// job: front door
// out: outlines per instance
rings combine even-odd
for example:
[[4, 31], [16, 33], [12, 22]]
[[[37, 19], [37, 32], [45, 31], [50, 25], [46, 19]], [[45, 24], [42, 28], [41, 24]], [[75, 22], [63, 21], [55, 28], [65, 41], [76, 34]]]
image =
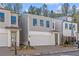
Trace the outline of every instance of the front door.
[[11, 32], [11, 46], [14, 47], [15, 46], [16, 36], [16, 32]]
[[55, 33], [55, 45], [58, 45], [58, 35], [59, 34]]

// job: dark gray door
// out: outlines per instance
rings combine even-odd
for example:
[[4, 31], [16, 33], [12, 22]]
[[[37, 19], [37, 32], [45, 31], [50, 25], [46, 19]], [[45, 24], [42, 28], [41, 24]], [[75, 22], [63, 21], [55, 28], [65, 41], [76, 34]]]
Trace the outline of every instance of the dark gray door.
[[58, 35], [59, 34], [55, 33], [55, 45], [58, 45]]

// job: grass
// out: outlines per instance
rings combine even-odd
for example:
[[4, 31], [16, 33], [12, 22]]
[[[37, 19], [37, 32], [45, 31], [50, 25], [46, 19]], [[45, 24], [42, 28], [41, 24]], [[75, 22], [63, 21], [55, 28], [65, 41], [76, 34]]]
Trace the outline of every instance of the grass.
[[20, 48], [20, 50], [31, 50], [36, 49], [32, 46], [24, 45], [21, 45]]
[[[17, 47], [17, 50], [31, 50], [36, 49], [32, 46], [24, 45], [20, 45], [20, 47]], [[10, 47], [10, 51], [14, 51], [15, 49], [15, 47]]]

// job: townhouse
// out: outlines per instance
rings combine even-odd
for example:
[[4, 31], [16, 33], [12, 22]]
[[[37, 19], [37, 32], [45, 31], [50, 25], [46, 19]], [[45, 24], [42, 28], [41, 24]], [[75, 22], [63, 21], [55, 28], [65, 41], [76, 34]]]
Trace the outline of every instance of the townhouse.
[[0, 8], [0, 47], [12, 47], [16, 40], [16, 45], [19, 46], [19, 40], [20, 38], [19, 37], [20, 29], [18, 25], [18, 14], [10, 12], [11, 11], [7, 10]]
[[27, 41], [30, 41], [30, 45], [32, 46], [36, 46], [47, 45], [59, 45], [60, 43], [60, 36], [58, 31], [56, 31], [55, 26], [56, 28], [55, 23], [54, 19], [55, 21], [55, 19], [48, 17], [41, 16], [29, 14], [25, 14], [25, 15], [20, 16], [20, 20], [19, 18], [20, 22], [19, 21], [20, 25], [18, 25], [22, 28], [21, 35], [21, 40], [22, 38], [21, 43], [22, 43], [27, 45]]
[[19, 17], [21, 18], [19, 20], [21, 21], [19, 22], [21, 29], [22, 27], [21, 36], [20, 34], [21, 42], [21, 43], [27, 45], [27, 42], [30, 41], [30, 45], [33, 46], [48, 45], [59, 45], [63, 43], [64, 43], [64, 42], [66, 39], [70, 41], [72, 40], [76, 41], [77, 39], [77, 24], [75, 23], [71, 23], [71, 20], [73, 20], [69, 17], [68, 16], [68, 20], [70, 20], [70, 21], [66, 21], [65, 19], [65, 21], [61, 18], [53, 18], [36, 15], [30, 14], [25, 14]]

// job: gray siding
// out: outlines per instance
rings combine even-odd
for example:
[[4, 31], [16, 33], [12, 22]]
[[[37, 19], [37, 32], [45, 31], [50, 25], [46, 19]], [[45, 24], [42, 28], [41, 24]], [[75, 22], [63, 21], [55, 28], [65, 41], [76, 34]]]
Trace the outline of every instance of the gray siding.
[[[28, 16], [25, 15], [25, 16], [24, 15], [22, 15], [19, 17], [19, 25], [21, 29], [21, 31], [20, 31], [21, 34], [20, 34], [20, 37], [21, 39], [20, 40], [21, 42], [20, 42], [21, 44], [26, 44], [24, 42], [26, 42], [28, 40], [28, 20], [27, 20], [28, 19]], [[25, 16], [26, 16], [26, 17]]]
[[[53, 27], [52, 23], [54, 22], [53, 18], [46, 17], [42, 16], [32, 15], [28, 14], [29, 18], [29, 31], [41, 31], [46, 32], [44, 31], [48, 32], [51, 31], [52, 28], [53, 30], [52, 25]], [[33, 26], [33, 20], [34, 18], [37, 19], [37, 26]], [[40, 26], [40, 20], [44, 20], [44, 26]], [[50, 23], [50, 27], [46, 27], [46, 21], [49, 21]]]
[[[0, 20], [0, 28], [4, 28], [8, 26], [9, 28], [9, 26], [12, 27], [13, 26], [14, 27], [18, 27], [18, 14], [14, 13], [12, 13], [8, 10], [2, 9], [0, 9], [0, 12], [4, 13], [4, 22], [1, 22]], [[11, 16], [16, 16], [16, 25], [12, 25], [11, 22]]]
[[63, 29], [62, 20], [57, 19], [56, 21], [55, 19], [55, 28], [57, 32], [58, 30], [60, 37], [60, 41], [61, 39], [60, 43], [62, 43], [62, 34], [63, 36], [62, 32], [63, 34]]

